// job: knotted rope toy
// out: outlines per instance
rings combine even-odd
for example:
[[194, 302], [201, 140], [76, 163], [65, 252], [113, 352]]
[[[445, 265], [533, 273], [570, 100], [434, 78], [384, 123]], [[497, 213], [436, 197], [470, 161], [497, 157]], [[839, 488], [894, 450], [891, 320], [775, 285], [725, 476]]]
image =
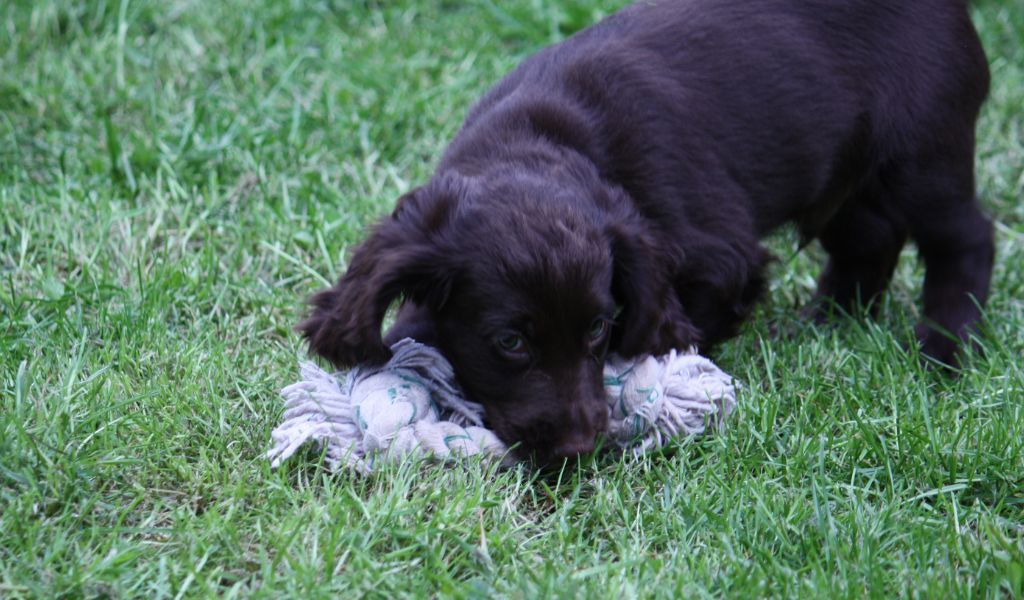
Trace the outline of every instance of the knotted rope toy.
[[[327, 466], [334, 471], [341, 465], [364, 474], [372, 471], [377, 460], [396, 461], [410, 455], [427, 455], [443, 461], [482, 453], [510, 465], [515, 461], [505, 444], [484, 425], [484, 407], [465, 398], [455, 384], [453, 368], [436, 349], [405, 338], [392, 346], [393, 356], [387, 364], [378, 367], [358, 366], [339, 379], [310, 362], [300, 364], [301, 380], [280, 390], [286, 404], [282, 422], [272, 433], [273, 448], [266, 454], [275, 468], [311, 439], [325, 448]], [[697, 436], [709, 428], [719, 428], [736, 406], [736, 387], [731, 377], [694, 351], [679, 353], [673, 350], [666, 355], [627, 360], [611, 355], [604, 365], [604, 382], [610, 414], [606, 442], [637, 454], [662, 446], [681, 434]]]

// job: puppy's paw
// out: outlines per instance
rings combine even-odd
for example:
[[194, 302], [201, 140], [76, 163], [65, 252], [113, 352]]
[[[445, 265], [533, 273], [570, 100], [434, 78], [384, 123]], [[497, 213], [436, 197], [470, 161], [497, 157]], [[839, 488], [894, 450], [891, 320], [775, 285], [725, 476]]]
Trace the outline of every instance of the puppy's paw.
[[921, 357], [927, 367], [938, 367], [946, 372], [955, 373], [960, 369], [960, 353], [962, 341], [948, 332], [936, 329], [925, 324], [917, 325], [915, 330], [921, 353]]
[[799, 314], [802, 321], [818, 326], [826, 325], [833, 322], [838, 314], [842, 314], [839, 308], [827, 297], [816, 296], [800, 309]]

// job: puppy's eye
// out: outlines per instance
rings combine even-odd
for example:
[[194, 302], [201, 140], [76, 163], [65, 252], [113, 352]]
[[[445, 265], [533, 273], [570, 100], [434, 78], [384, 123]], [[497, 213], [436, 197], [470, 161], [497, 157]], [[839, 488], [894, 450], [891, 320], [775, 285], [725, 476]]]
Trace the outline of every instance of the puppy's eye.
[[602, 339], [607, 332], [608, 322], [602, 318], [598, 318], [592, 323], [589, 335], [592, 341], [598, 341]]
[[497, 338], [496, 343], [499, 349], [504, 353], [510, 355], [522, 355], [526, 353], [526, 342], [522, 335], [516, 334], [507, 334]]

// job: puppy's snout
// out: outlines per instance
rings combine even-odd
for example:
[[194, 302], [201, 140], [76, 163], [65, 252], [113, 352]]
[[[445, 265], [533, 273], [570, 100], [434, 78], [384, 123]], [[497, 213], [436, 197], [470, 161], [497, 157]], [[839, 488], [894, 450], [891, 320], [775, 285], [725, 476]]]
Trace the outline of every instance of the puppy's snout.
[[581, 455], [592, 453], [595, 449], [598, 437], [607, 430], [608, 420], [607, 408], [601, 403], [596, 402], [577, 407], [572, 419], [573, 424], [572, 429], [553, 447], [553, 454], [556, 459], [573, 459]]
[[554, 458], [560, 460], [566, 459], [571, 460], [583, 455], [593, 452], [595, 448], [596, 436], [592, 434], [576, 435], [562, 441], [554, 450]]

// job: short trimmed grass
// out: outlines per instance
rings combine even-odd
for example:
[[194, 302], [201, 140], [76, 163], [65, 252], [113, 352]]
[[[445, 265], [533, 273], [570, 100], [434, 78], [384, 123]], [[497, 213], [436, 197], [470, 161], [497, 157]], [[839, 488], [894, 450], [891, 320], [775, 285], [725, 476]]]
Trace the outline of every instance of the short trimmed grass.
[[325, 473], [312, 451], [272, 472], [262, 456], [281, 409], [275, 390], [294, 379], [303, 347], [291, 328], [304, 312], [303, 298], [337, 276], [349, 248], [402, 191], [423, 180], [474, 98], [528, 53], [612, 12], [621, 1], [541, 3], [537, 0], [409, 1], [297, 0], [14, 0], [0, 4], [0, 597], [369, 596], [548, 597], [721, 596], [880, 597], [1021, 597], [1024, 593], [1024, 234], [1024, 6], [1016, 0], [976, 0], [973, 11], [991, 59], [994, 87], [979, 128], [979, 187], [985, 204], [998, 221], [999, 254], [983, 347], [959, 380], [922, 371], [908, 347], [921, 274], [909, 248], [877, 322], [845, 320], [828, 329], [801, 324], [793, 308], [809, 297], [822, 256], [814, 249], [793, 258], [793, 238], [779, 235], [770, 302], [716, 360], [745, 383], [740, 412], [722, 435], [684, 442], [670, 454], [585, 465], [554, 483], [472, 462], [447, 470], [412, 463], [365, 478]]

